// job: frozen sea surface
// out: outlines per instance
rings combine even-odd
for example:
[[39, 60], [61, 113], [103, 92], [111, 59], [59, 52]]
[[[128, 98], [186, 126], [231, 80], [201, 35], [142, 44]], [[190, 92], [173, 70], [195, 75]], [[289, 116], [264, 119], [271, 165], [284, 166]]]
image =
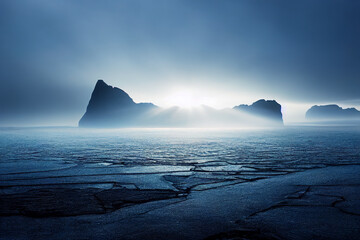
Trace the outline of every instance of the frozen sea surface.
[[181, 171], [220, 173], [255, 173], [274, 171], [281, 172], [289, 172], [322, 166], [355, 163], [359, 163], [360, 147], [360, 128], [348, 127], [289, 127], [282, 129], [223, 130], [205, 129], [129, 129], [107, 130], [92, 130], [73, 128], [34, 128], [0, 129], [0, 173], [5, 174], [53, 171], [59, 170], [69, 173], [66, 169], [73, 169], [80, 174], [86, 174], [100, 172], [147, 173], [173, 171]]
[[36, 188], [47, 188], [51, 186], [73, 188], [106, 188], [117, 187], [143, 189], [167, 189], [178, 191], [200, 190], [243, 181], [251, 181], [305, 170], [333, 165], [360, 164], [360, 129], [352, 127], [287, 127], [278, 129], [149, 129], [109, 129], [105, 130], [70, 128], [22, 128], [0, 129], [0, 191], [7, 194], [21, 192]]
[[0, 164], [1, 190], [5, 192], [20, 191], [21, 187], [51, 184], [75, 184], [108, 183], [147, 189], [190, 189], [199, 184], [213, 184], [214, 182], [225, 181], [251, 180], [333, 165], [360, 164], [360, 129], [352, 127], [288, 127], [280, 129], [253, 129], [249, 130], [239, 129], [139, 129], [93, 130], [73, 128], [24, 128], [4, 129], [0, 130]]
[[198, 193], [209, 191], [239, 184], [246, 184], [306, 170], [341, 165], [360, 165], [360, 127], [309, 127], [287, 127], [276, 129], [111, 129], [104, 130], [69, 128], [9, 128], [0, 130], [0, 217], [24, 217], [39, 218], [50, 217], [89, 216], [94, 214], [107, 215], [121, 209], [144, 204], [169, 204], [194, 198]]

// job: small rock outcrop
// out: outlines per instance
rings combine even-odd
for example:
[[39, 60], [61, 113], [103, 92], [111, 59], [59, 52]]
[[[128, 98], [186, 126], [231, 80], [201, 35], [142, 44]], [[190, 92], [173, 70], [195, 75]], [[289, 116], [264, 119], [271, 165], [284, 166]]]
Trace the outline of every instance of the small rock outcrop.
[[283, 121], [281, 109], [281, 105], [274, 100], [267, 100], [261, 99], [257, 101], [250, 105], [243, 105], [235, 106], [233, 109], [241, 111], [254, 115], [261, 117], [283, 124]]
[[354, 108], [343, 108], [335, 104], [330, 104], [332, 105], [319, 105], [321, 106], [316, 105], [311, 107], [306, 113], [306, 119], [309, 120], [332, 121], [330, 120], [360, 120], [360, 111]]

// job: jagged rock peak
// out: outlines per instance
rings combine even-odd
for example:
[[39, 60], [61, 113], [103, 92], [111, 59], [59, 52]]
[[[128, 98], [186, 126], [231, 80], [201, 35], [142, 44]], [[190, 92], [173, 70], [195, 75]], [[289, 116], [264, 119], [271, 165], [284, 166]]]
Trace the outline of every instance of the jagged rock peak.
[[116, 87], [113, 87], [107, 84], [103, 80], [99, 79], [96, 83], [95, 87], [93, 91], [85, 113], [79, 122], [79, 126], [114, 126], [120, 123], [124, 124], [125, 121], [129, 126], [129, 123], [133, 123], [135, 118], [146, 112], [151, 109], [156, 108], [156, 106], [150, 103], [142, 103], [136, 104], [133, 100], [126, 92]]
[[113, 106], [117, 106], [121, 105], [122, 106], [131, 105], [135, 104], [135, 103], [129, 95], [124, 91], [118, 88], [114, 87], [111, 86], [107, 84], [102, 80], [98, 80], [96, 84], [89, 103], [88, 107], [88, 111], [90, 106], [90, 111], [93, 107], [97, 108], [98, 107], [105, 108]]
[[108, 85], [101, 79], [99, 79], [96, 84], [95, 87], [96, 88], [97, 87], [108, 86], [110, 85]]

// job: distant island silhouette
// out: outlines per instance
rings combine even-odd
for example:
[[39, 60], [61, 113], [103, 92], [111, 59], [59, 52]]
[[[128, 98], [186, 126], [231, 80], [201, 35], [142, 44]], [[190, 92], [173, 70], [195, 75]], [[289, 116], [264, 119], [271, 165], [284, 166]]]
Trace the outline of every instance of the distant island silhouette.
[[316, 105], [311, 107], [306, 113], [306, 118], [307, 120], [320, 121], [343, 120], [360, 120], [360, 111], [359, 111], [355, 108], [343, 108], [335, 104], [330, 104], [332, 105]]
[[79, 126], [84, 127], [114, 127], [124, 125], [133, 125], [133, 121], [141, 117], [146, 117], [144, 116], [149, 111], [158, 107], [151, 103], [135, 103], [131, 97], [124, 91], [118, 88], [107, 85], [103, 80], [98, 80], [91, 96], [86, 112], [79, 122]]
[[274, 121], [283, 122], [282, 114], [281, 109], [281, 105], [274, 100], [266, 100], [262, 99], [255, 102], [251, 105], [247, 105], [241, 104], [243, 105], [235, 106], [233, 109], [246, 112], [251, 114], [260, 116], [266, 118], [273, 119]]
[[161, 108], [151, 103], [135, 103], [131, 97], [124, 91], [116, 87], [113, 87], [107, 84], [102, 80], [98, 80], [93, 91], [85, 113], [79, 122], [79, 127], [96, 127], [100, 128], [115, 127], [196, 127], [219, 126], [276, 126], [283, 125], [283, 122], [280, 104], [273, 100], [266, 100], [262, 99], [255, 102], [251, 105], [242, 105], [236, 106], [232, 109], [226, 109], [218, 110], [204, 105], [200, 107], [190, 110], [177, 107], [165, 108]]

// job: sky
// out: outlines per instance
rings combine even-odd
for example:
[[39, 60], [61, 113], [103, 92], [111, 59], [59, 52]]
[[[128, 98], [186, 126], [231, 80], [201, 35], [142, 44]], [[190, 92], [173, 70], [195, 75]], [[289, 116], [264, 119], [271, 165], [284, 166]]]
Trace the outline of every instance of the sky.
[[75, 125], [84, 113], [92, 91], [98, 78], [124, 90], [137, 102], [150, 102], [167, 108], [183, 96], [217, 108], [226, 108], [245, 103], [249, 104], [261, 98], [277, 100], [283, 107], [284, 119], [289, 122], [303, 120], [306, 109], [315, 104], [325, 104], [336, 103], [344, 107], [360, 107], [360, 1], [326, 0], [304, 0], [300, 1], [280, 0], [269, 1], [265, 0], [203, 0], [164, 0], [148, 1], [128, 0], [108, 1], [76, 0], [72, 1], [58, 0], [1, 0], [0, 5], [0, 125]]

